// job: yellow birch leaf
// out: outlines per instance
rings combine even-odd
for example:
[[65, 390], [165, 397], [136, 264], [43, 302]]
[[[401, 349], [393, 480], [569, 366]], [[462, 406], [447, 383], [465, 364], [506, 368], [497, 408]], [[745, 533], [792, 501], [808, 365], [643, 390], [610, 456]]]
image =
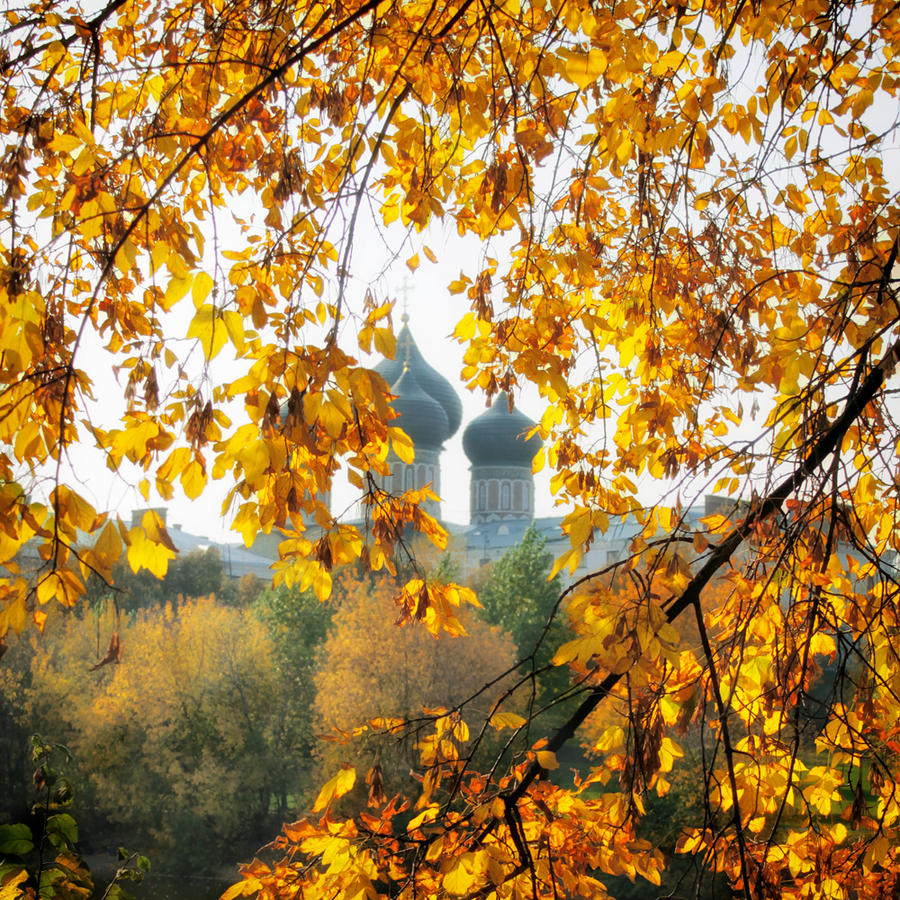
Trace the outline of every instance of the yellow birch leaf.
[[444, 835], [441, 835], [430, 844], [426, 853], [426, 861], [433, 862], [441, 857], [440, 855], [443, 848], [445, 839]]
[[388, 431], [391, 441], [392, 448], [397, 457], [403, 462], [409, 464], [414, 462], [414, 448], [411, 440], [399, 427], [393, 426], [389, 426]]
[[225, 310], [221, 317], [224, 324], [227, 335], [231, 342], [239, 353], [243, 351], [245, 346], [245, 336], [242, 316], [234, 310]]
[[109, 569], [120, 557], [122, 550], [122, 544], [118, 529], [113, 521], [108, 521], [101, 532], [93, 548], [96, 559], [105, 569]]
[[571, 543], [573, 547], [577, 547], [583, 544], [588, 538], [592, 531], [592, 518], [589, 510], [584, 508], [578, 508], [566, 516], [562, 524], [563, 529], [567, 532]]
[[205, 272], [199, 272], [193, 280], [192, 291], [192, 296], [195, 307], [200, 309], [213, 287], [214, 283], [210, 275]]
[[475, 876], [473, 872], [472, 861], [475, 854], [465, 853], [453, 860], [450, 867], [443, 877], [443, 886], [451, 893], [462, 897], [470, 893], [475, 883]]
[[207, 477], [200, 463], [195, 458], [183, 470], [180, 477], [180, 482], [185, 493], [185, 495], [191, 499], [196, 499], [202, 492], [206, 484]]
[[547, 579], [548, 581], [553, 579], [566, 565], [571, 565], [572, 560], [576, 555], [574, 550], [569, 550], [562, 554], [555, 560]]
[[600, 77], [606, 69], [607, 63], [607, 56], [602, 50], [592, 49], [588, 54], [581, 51], [562, 51], [561, 56], [565, 60], [564, 77], [582, 89], [586, 88]]
[[136, 528], [129, 531], [129, 544], [127, 554], [127, 558], [132, 571], [136, 573], [140, 568], [145, 568], [158, 578], [164, 577], [170, 560], [175, 558], [176, 553], [162, 544], [149, 539], [142, 528]]
[[163, 297], [162, 301], [162, 305], [164, 309], [168, 310], [184, 297], [191, 287], [193, 279], [189, 275], [186, 277], [174, 277], [170, 280]]
[[21, 632], [27, 620], [27, 604], [24, 596], [17, 596], [6, 605], [0, 612], [0, 636], [4, 635], [10, 628], [17, 633]]
[[313, 806], [313, 812], [319, 812], [326, 807], [335, 799], [339, 798], [347, 793], [353, 788], [356, 778], [355, 767], [345, 766], [323, 785]]
[[187, 336], [199, 339], [205, 356], [209, 361], [215, 357], [227, 341], [228, 333], [223, 319], [218, 315], [218, 311], [212, 305], [206, 305], [198, 309], [188, 329]]
[[555, 753], [548, 751], [537, 751], [536, 753], [537, 761], [542, 768], [549, 770], [554, 770], [558, 768], [559, 764]]
[[375, 350], [383, 356], [389, 359], [394, 359], [396, 354], [396, 338], [390, 328], [375, 328], [373, 333]]
[[0, 888], [0, 900], [18, 900], [18, 898], [29, 896], [34, 891], [27, 890], [23, 884], [28, 878], [28, 870], [23, 867], [17, 873], [10, 875]]
[[331, 593], [332, 587], [332, 577], [330, 573], [320, 565], [316, 565], [313, 572], [312, 585], [317, 598], [321, 601], [327, 600]]
[[523, 717], [517, 714], [510, 712], [497, 712], [490, 718], [490, 724], [499, 730], [505, 727], [518, 728], [525, 724], [527, 720]]

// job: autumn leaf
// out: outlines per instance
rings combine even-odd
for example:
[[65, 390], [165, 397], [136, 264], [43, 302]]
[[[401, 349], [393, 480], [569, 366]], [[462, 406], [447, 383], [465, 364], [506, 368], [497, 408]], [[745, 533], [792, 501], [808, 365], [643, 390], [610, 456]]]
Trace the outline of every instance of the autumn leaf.
[[517, 714], [509, 712], [498, 712], [491, 715], [490, 724], [496, 728], [501, 729], [507, 727], [516, 729], [526, 724], [527, 720], [523, 717]]
[[102, 659], [90, 667], [89, 671], [95, 671], [111, 663], [117, 664], [121, 662], [122, 654], [122, 647], [119, 636], [118, 631], [114, 631], [111, 636], [106, 653]]
[[355, 786], [356, 774], [354, 767], [346, 766], [341, 769], [330, 779], [321, 788], [313, 805], [313, 812], [319, 812], [329, 806], [333, 800], [337, 799], [349, 792]]
[[[507, 702], [559, 748], [622, 728], [584, 781], [604, 791], [570, 790], [524, 745], [488, 762], [460, 756], [465, 710], [422, 713], [407, 799], [324, 821], [245, 871], [249, 893], [363, 899], [391, 883], [462, 896], [485, 893], [603, 896], [605, 874], [661, 884], [665, 854], [650, 839], [651, 796], [682, 792], [671, 806], [689, 817], [677, 843], [701, 878], [733, 892], [881, 896], [897, 882], [895, 560], [900, 548], [900, 424], [894, 402], [900, 330], [896, 272], [900, 224], [895, 173], [898, 9], [873, 2], [709, 5], [504, 0], [493, 5], [255, 4], [160, 1], [61, 11], [52, 3], [1, 12], [3, 228], [0, 271], [0, 634], [43, 622], [115, 572], [117, 556], [160, 577], [176, 554], [160, 521], [127, 530], [87, 496], [110, 496], [81, 462], [93, 456], [150, 502], [172, 498], [176, 481], [196, 504], [222, 481], [226, 516], [246, 542], [281, 534], [280, 581], [324, 599], [339, 589], [341, 565], [397, 576], [402, 608], [378, 614], [462, 647], [477, 634], [468, 593], [433, 576], [412, 532], [451, 550], [460, 532], [439, 523], [431, 490], [388, 491], [391, 466], [425, 465], [425, 455], [392, 420], [389, 387], [354, 357], [358, 349], [400, 356], [387, 320], [398, 271], [437, 257], [422, 242], [429, 231], [461, 269], [425, 301], [460, 303], [461, 382], [481, 397], [535, 397], [543, 455], [516, 466], [507, 458], [483, 481], [503, 516], [473, 525], [515, 529], [535, 470], [546, 474], [563, 523], [550, 573], [572, 583], [520, 657], [564, 680], [545, 705], [536, 673]], [[396, 850], [410, 816], [435, 807], [422, 854]], [[345, 472], [363, 500], [358, 523], [325, 501]], [[839, 822], [844, 807], [868, 837]]]

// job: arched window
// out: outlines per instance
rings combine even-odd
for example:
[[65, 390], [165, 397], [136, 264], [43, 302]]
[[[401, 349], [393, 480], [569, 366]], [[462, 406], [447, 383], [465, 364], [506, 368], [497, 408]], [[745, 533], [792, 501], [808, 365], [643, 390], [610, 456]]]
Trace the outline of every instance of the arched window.
[[513, 510], [520, 511], [524, 509], [523, 498], [523, 485], [521, 481], [516, 481], [513, 485]]
[[478, 487], [478, 504], [477, 508], [481, 511], [487, 510], [487, 485], [485, 482], [481, 482]]
[[509, 482], [503, 482], [501, 489], [501, 510], [510, 510], [510, 486]]

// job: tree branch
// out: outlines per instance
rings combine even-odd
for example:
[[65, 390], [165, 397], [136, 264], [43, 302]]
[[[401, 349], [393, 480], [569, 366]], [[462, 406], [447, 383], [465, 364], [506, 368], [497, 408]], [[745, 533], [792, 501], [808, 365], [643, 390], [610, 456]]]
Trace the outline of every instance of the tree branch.
[[[848, 399], [844, 410], [813, 446], [798, 468], [770, 493], [751, 508], [746, 517], [719, 544], [679, 597], [666, 609], [666, 621], [671, 624], [689, 607], [699, 602], [702, 591], [714, 576], [746, 540], [757, 523], [766, 519], [780, 510], [784, 501], [802, 485], [839, 446], [847, 431], [877, 394], [893, 371], [900, 356], [899, 338]], [[574, 713], [549, 739], [546, 749], [555, 753], [571, 740], [585, 720], [619, 683], [625, 673], [610, 673], [592, 690]], [[513, 803], [521, 798], [544, 769], [534, 760], [508, 796]]]

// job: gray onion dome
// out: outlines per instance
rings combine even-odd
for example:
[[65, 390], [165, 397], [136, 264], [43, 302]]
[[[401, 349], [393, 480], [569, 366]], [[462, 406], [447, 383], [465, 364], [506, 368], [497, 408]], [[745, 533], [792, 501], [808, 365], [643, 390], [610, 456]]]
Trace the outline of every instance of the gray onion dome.
[[440, 403], [422, 388], [411, 368], [407, 368], [392, 386], [391, 391], [396, 397], [391, 403], [394, 410], [399, 414], [399, 418], [394, 420], [389, 424], [401, 427], [410, 438], [417, 449], [440, 450], [443, 443], [450, 435], [446, 414]]
[[531, 466], [534, 457], [543, 445], [537, 433], [526, 440], [525, 433], [536, 424], [517, 409], [509, 411], [507, 394], [501, 391], [491, 407], [468, 425], [463, 434], [463, 448], [473, 466]]
[[438, 402], [444, 411], [448, 429], [445, 439], [453, 436], [459, 428], [462, 418], [462, 403], [448, 380], [428, 364], [414, 341], [404, 314], [402, 327], [397, 337], [397, 346], [394, 360], [385, 359], [374, 368], [391, 386], [402, 376], [404, 365], [408, 366], [422, 390]]

